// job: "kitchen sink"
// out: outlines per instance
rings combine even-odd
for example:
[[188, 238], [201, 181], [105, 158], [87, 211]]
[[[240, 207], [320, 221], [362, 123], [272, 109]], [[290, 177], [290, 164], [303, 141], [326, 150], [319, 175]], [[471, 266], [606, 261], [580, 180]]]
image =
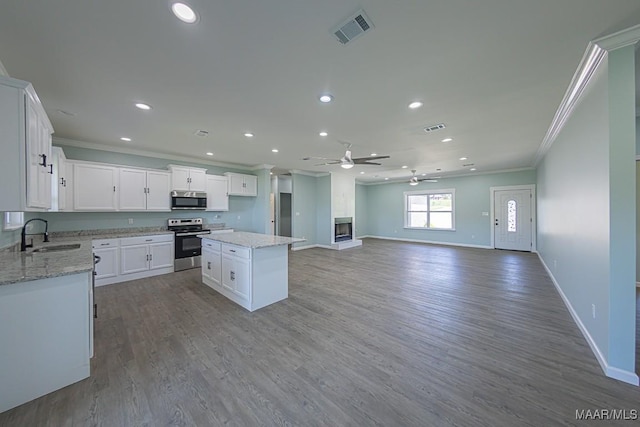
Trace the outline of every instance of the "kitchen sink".
[[80, 243], [76, 243], [74, 244], [66, 244], [46, 246], [34, 249], [30, 252], [47, 252], [64, 251], [76, 249], [80, 248], [81, 244]]

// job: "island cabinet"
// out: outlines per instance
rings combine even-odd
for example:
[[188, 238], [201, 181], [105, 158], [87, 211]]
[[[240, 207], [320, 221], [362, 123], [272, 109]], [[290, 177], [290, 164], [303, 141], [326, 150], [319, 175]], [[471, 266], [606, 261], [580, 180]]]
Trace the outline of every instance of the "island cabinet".
[[204, 284], [215, 290], [249, 311], [253, 311], [288, 298], [288, 244], [304, 240], [294, 238], [243, 232], [232, 233], [214, 234], [202, 236], [203, 247], [202, 279]]
[[[91, 271], [84, 272], [17, 283], [0, 285], [0, 340], [2, 347], [0, 354], [0, 413], [81, 380], [89, 376], [93, 325]], [[36, 261], [25, 259], [28, 263]], [[46, 270], [54, 268], [47, 266]]]
[[222, 282], [221, 243], [208, 240], [203, 240], [202, 245], [202, 277], [207, 279], [206, 284], [211, 287], [217, 290], [221, 288]]

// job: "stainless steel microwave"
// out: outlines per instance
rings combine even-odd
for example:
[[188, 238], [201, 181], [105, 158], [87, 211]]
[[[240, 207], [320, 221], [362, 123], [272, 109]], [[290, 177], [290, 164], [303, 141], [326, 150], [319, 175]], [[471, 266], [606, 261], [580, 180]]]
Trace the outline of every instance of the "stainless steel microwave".
[[182, 191], [171, 191], [171, 210], [206, 210], [207, 200], [206, 193], [202, 192]]

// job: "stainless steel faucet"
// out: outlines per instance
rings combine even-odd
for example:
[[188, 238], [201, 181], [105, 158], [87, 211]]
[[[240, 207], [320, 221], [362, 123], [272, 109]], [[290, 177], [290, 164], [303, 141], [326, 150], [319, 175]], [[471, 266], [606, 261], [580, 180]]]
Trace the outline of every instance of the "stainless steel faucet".
[[[49, 242], [48, 229], [48, 221], [40, 218], [32, 218], [25, 223], [22, 228], [21, 235], [21, 251], [24, 252], [28, 248], [33, 247], [33, 239], [31, 239], [31, 243], [29, 244], [26, 243], [26, 236], [29, 235], [43, 234], [43, 242]], [[45, 223], [45, 229], [44, 233], [26, 233], [27, 226], [31, 221], [41, 221]]]

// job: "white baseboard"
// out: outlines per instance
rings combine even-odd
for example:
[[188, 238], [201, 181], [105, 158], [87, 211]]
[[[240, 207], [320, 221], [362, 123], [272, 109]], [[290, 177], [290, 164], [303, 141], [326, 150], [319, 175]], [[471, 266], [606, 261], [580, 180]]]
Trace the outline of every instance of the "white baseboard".
[[322, 246], [315, 244], [310, 245], [299, 246], [293, 247], [292, 245], [291, 249], [292, 251], [296, 251], [320, 247]]
[[576, 324], [586, 340], [606, 376], [618, 380], [637, 386], [639, 385], [639, 377], [635, 372], [627, 371], [617, 368], [609, 366], [607, 361], [575, 310], [561, 288], [550, 270], [539, 253], [537, 255], [552, 281], [556, 289]]
[[384, 236], [366, 235], [358, 238], [371, 238], [387, 240], [398, 241], [402, 241], [416, 243], [434, 244], [439, 245], [453, 246], [474, 248], [487, 249], [494, 249], [493, 247], [486, 245], [479, 245], [459, 243], [445, 242], [414, 239], [401, 238], [383, 237]]

